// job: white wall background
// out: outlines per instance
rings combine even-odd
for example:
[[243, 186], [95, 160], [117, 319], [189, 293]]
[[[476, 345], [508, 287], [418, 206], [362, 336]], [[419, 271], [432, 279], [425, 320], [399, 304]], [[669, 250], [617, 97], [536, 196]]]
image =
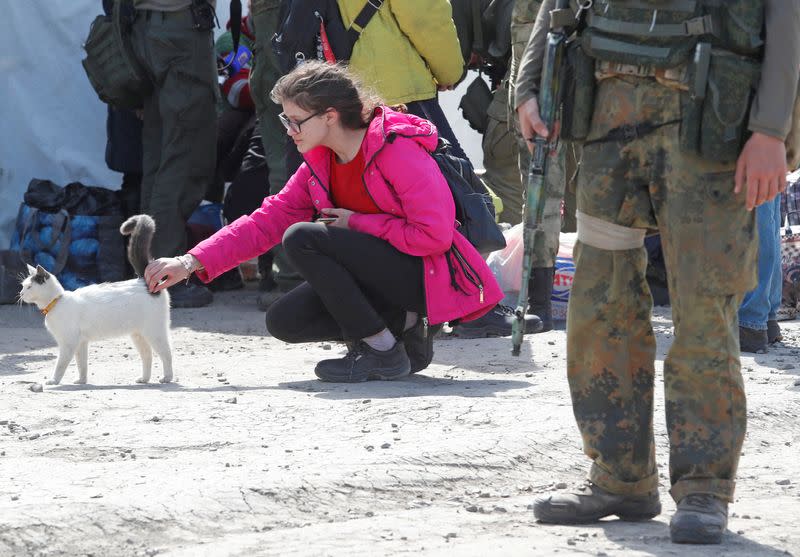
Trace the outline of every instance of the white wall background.
[[[106, 106], [98, 100], [85, 75], [80, 61], [85, 55], [82, 46], [91, 22], [102, 10], [101, 0], [0, 0], [0, 128], [0, 249], [7, 249], [19, 205], [27, 185], [32, 178], [50, 179], [61, 185], [74, 181], [117, 189], [122, 176], [107, 169], [104, 159]], [[441, 100], [453, 128], [462, 145], [476, 166], [482, 166], [479, 135], [469, 128], [457, 109], [463, 86], [457, 91], [443, 94]], [[220, 22], [228, 20], [227, 2], [220, 0]]]

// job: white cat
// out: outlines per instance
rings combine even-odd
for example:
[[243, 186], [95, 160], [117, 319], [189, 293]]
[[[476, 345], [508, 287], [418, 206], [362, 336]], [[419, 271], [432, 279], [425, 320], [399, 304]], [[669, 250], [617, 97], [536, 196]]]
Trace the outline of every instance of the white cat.
[[[52, 379], [46, 384], [59, 384], [70, 361], [75, 355], [79, 373], [77, 384], [85, 384], [87, 380], [88, 342], [101, 339], [129, 335], [142, 358], [142, 375], [136, 382], [145, 383], [150, 381], [153, 349], [157, 352], [163, 364], [163, 383], [171, 382], [173, 377], [170, 331], [170, 304], [167, 290], [151, 294], [142, 278], [118, 282], [86, 286], [71, 292], [64, 289], [55, 276], [40, 266], [34, 268], [28, 265], [29, 275], [22, 281], [21, 300], [36, 305], [45, 316], [45, 325], [58, 344], [59, 354]], [[136, 215], [127, 220], [120, 228], [121, 233], [131, 235], [127, 256], [138, 276], [142, 277], [144, 269], [150, 259], [150, 245], [155, 229], [155, 222], [148, 215]]]

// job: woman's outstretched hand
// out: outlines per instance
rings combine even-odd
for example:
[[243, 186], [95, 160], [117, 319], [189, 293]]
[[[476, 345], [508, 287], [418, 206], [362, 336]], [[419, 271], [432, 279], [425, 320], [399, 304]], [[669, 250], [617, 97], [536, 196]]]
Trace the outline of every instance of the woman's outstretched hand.
[[149, 291], [155, 293], [187, 279], [190, 273], [178, 258], [160, 258], [149, 263], [144, 272], [144, 278], [148, 287]]
[[354, 212], [346, 209], [336, 208], [321, 209], [324, 216], [337, 217], [337, 220], [330, 223], [325, 223], [329, 226], [333, 226], [343, 228], [349, 228], [349, 217], [354, 214]]

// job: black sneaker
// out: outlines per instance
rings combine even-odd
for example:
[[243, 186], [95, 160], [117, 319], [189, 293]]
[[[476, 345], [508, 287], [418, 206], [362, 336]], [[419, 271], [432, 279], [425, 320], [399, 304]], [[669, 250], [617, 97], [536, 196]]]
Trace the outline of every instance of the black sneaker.
[[777, 320], [767, 320], [767, 331], [768, 343], [770, 345], [783, 340], [783, 338], [780, 327]]
[[[478, 319], [457, 325], [453, 332], [454, 336], [462, 338], [480, 338], [504, 336], [510, 336], [512, 332], [512, 324], [516, 318], [514, 308], [498, 304], [490, 311]], [[543, 326], [539, 316], [527, 314], [525, 318], [525, 334], [533, 334], [541, 331]]]
[[348, 383], [363, 382], [369, 380], [392, 380], [401, 378], [409, 375], [411, 367], [410, 361], [402, 342], [398, 341], [393, 348], [387, 351], [377, 351], [361, 340], [356, 343], [348, 345], [349, 350], [346, 356], [342, 358], [324, 360], [318, 363], [315, 368], [315, 374], [320, 380], [328, 382], [343, 382]]
[[746, 352], [762, 354], [767, 353], [768, 337], [767, 330], [760, 330], [749, 328], [750, 327], [739, 326], [740, 350], [742, 352]]
[[433, 340], [436, 335], [442, 328], [442, 324], [431, 326], [427, 325], [427, 318], [419, 318], [414, 326], [402, 333], [402, 338], [411, 366], [410, 374], [416, 373], [428, 367], [432, 360], [433, 354]]
[[719, 544], [727, 527], [728, 511], [728, 503], [710, 494], [689, 494], [678, 503], [676, 512], [670, 522], [670, 535], [672, 543], [699, 544]]
[[607, 516], [616, 515], [621, 519], [634, 521], [651, 519], [661, 513], [661, 505], [657, 491], [651, 495], [634, 496], [613, 494], [588, 481], [571, 492], [561, 492], [537, 498], [534, 503], [534, 516], [540, 522], [552, 524], [578, 524], [595, 522]]
[[171, 308], [195, 308], [204, 307], [210, 304], [213, 300], [213, 295], [211, 291], [204, 286], [193, 283], [184, 281], [174, 285], [169, 288]]

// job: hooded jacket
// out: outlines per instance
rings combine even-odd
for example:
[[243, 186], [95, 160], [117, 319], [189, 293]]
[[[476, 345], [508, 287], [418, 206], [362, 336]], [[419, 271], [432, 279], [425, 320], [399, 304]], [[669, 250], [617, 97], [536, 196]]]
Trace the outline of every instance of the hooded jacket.
[[[383, 214], [352, 214], [349, 220], [350, 229], [382, 238], [400, 251], [423, 259], [424, 285], [428, 318], [431, 324], [460, 319], [464, 321], [475, 319], [487, 312], [502, 299], [503, 293], [489, 268], [473, 246], [456, 230], [455, 209], [450, 189], [430, 153], [436, 148], [438, 137], [435, 127], [429, 121], [380, 106], [375, 112], [361, 146], [366, 163], [362, 180], [370, 196]], [[330, 194], [330, 150], [320, 145], [306, 153], [305, 161], [280, 193], [266, 198], [261, 207], [251, 214], [238, 219], [189, 251], [205, 268], [197, 274], [206, 283], [229, 269], [266, 251], [280, 242], [286, 229], [296, 222], [310, 221], [324, 209], [334, 207]]]

